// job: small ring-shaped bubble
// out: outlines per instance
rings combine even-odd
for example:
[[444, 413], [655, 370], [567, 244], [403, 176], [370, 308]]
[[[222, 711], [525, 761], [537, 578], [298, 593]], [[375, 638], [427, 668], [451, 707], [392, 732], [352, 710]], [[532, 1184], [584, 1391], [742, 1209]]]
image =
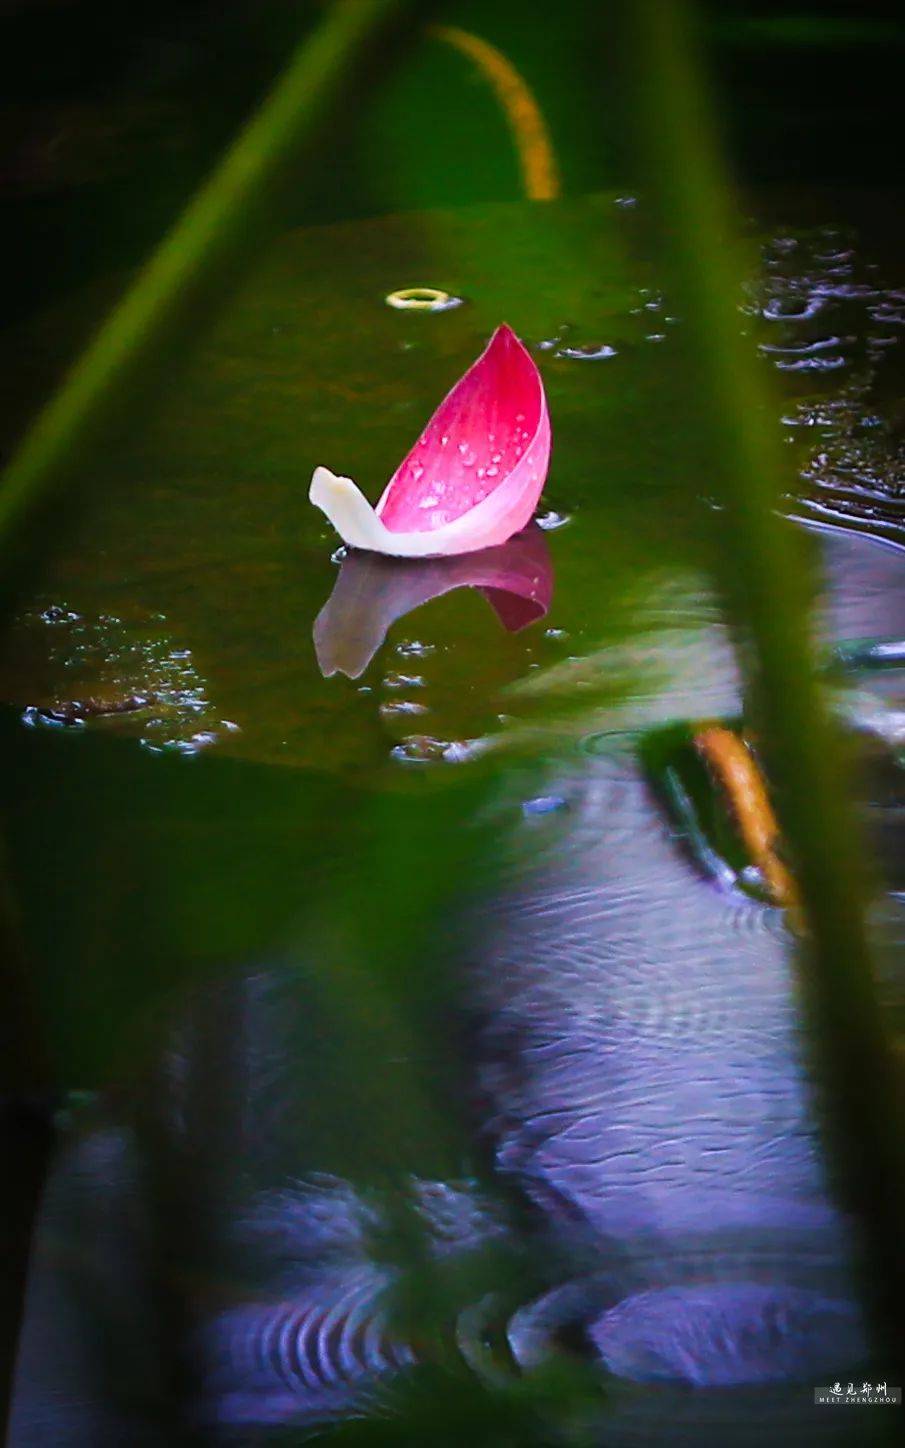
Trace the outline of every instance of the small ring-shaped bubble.
[[430, 287], [410, 287], [396, 290], [386, 296], [385, 301], [391, 307], [402, 310], [416, 310], [439, 311], [447, 310], [461, 305], [463, 298], [456, 297], [443, 290]]

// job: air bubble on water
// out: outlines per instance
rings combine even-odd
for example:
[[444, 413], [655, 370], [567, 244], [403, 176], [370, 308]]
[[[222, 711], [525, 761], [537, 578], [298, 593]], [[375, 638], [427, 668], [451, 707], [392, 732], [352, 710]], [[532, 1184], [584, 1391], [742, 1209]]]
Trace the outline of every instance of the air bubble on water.
[[536, 521], [538, 526], [547, 531], [553, 531], [567, 525], [571, 520], [570, 514], [550, 509], [544, 513], [537, 516]]
[[436, 646], [432, 644], [422, 642], [418, 640], [404, 640], [397, 645], [396, 652], [404, 657], [425, 657], [435, 652]]
[[208, 747], [217, 742], [218, 736], [214, 730], [204, 730], [198, 732], [191, 736], [189, 740], [185, 741], [181, 747], [183, 752], [188, 753], [193, 753], [201, 749]]
[[869, 314], [873, 320], [879, 323], [899, 325], [905, 324], [905, 299], [901, 299], [897, 303], [892, 301], [884, 301], [869, 309]]
[[618, 355], [617, 349], [608, 344], [567, 347], [559, 349], [556, 354], [557, 357], [575, 360], [605, 360]]
[[55, 625], [76, 622], [80, 620], [80, 615], [64, 605], [50, 605], [40, 615], [41, 620], [46, 624]]
[[666, 340], [666, 334], [662, 333], [653, 333], [647, 334], [645, 340], [657, 343], [662, 342]]
[[484, 752], [488, 746], [488, 740], [478, 738], [473, 740], [453, 741], [447, 744], [442, 753], [442, 759], [448, 763], [459, 764], [469, 762]]
[[342, 563], [348, 555], [348, 550], [346, 545], [341, 545], [334, 550], [330, 557], [330, 561], [334, 564], [338, 565]]
[[466, 763], [482, 754], [488, 746], [489, 741], [480, 738], [455, 741], [444, 740], [424, 735], [410, 735], [391, 750], [391, 757], [398, 762], [405, 764], [418, 764], [441, 763], [457, 764]]
[[776, 359], [775, 364], [778, 370], [789, 372], [827, 372], [839, 370], [847, 365], [847, 359], [839, 356], [810, 356], [794, 360]]
[[561, 640], [566, 639], [570, 636], [567, 631], [561, 628], [551, 627], [544, 631], [544, 637], [554, 640]]
[[392, 699], [381, 704], [379, 711], [382, 715], [389, 717], [419, 715], [429, 712], [426, 705], [413, 701], [400, 699]]
[[568, 801], [560, 795], [535, 797], [522, 803], [522, 813], [527, 817], [534, 817], [547, 815], [568, 808]]
[[424, 687], [425, 681], [423, 677], [390, 671], [386, 674], [383, 681], [384, 686], [389, 689], [416, 688]]
[[57, 729], [63, 728], [84, 727], [86, 719], [75, 716], [65, 718], [49, 709], [36, 706], [27, 706], [21, 716], [21, 722], [31, 728], [39, 727]]
[[429, 736], [413, 735], [405, 739], [391, 750], [391, 758], [403, 763], [428, 763], [442, 759], [444, 750], [448, 747], [447, 741], [438, 740]]
[[777, 296], [770, 299], [762, 306], [761, 313], [765, 319], [776, 321], [790, 321], [807, 320], [819, 314], [824, 308], [827, 298], [825, 294], [811, 293], [808, 297], [794, 296]]
[[808, 342], [785, 345], [773, 343], [761, 343], [759, 350], [767, 355], [792, 356], [808, 356], [837, 349], [854, 342], [855, 338], [851, 336], [830, 335], [812, 340]]
[[631, 209], [637, 206], [638, 202], [637, 197], [630, 195], [616, 197], [613, 204], [622, 209]]
[[140, 740], [141, 745], [150, 752], [158, 754], [165, 753], [175, 753], [191, 757], [217, 742], [218, 736], [213, 730], [204, 730], [196, 733], [187, 738], [170, 737], [158, 743], [144, 737]]

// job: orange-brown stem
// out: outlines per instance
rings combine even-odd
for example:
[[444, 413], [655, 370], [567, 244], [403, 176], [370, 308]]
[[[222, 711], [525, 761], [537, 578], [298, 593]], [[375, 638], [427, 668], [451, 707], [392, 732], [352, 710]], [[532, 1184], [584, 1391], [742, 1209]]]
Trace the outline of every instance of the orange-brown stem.
[[799, 897], [795, 879], [780, 856], [781, 838], [779, 827], [760, 768], [746, 743], [731, 730], [719, 724], [704, 724], [695, 729], [694, 746], [707, 764], [727, 797], [733, 817], [751, 861], [756, 865], [775, 903], [798, 913]]

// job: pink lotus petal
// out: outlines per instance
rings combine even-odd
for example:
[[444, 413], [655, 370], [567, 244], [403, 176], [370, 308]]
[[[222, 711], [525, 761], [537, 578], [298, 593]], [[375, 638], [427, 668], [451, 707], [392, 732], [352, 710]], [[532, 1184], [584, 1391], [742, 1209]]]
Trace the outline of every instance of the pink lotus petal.
[[324, 677], [339, 672], [356, 679], [365, 671], [393, 622], [431, 600], [460, 587], [472, 586], [483, 592], [506, 629], [515, 632], [543, 616], [551, 605], [553, 573], [546, 534], [533, 525], [504, 545], [455, 558], [406, 561], [352, 552], [344, 559], [334, 589], [314, 623], [313, 636], [318, 662]]
[[471, 552], [501, 544], [527, 525], [537, 505], [548, 471], [551, 441], [550, 424], [541, 376], [528, 351], [505, 323], [496, 330], [487, 348], [441, 403], [416, 444], [393, 476], [374, 510], [354, 482], [319, 466], [314, 472], [309, 495], [349, 546], [402, 557], [432, 557]]

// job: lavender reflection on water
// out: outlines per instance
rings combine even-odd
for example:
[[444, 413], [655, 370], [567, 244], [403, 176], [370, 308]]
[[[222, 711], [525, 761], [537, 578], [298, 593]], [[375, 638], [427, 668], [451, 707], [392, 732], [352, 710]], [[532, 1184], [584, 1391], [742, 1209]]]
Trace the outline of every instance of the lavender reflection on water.
[[[412, 1159], [395, 1184], [421, 1216], [428, 1259], [466, 1263], [474, 1253], [526, 1249], [536, 1276], [498, 1326], [516, 1371], [528, 1372], [564, 1343], [615, 1378], [671, 1394], [608, 1401], [604, 1441], [748, 1443], [781, 1420], [790, 1442], [810, 1412], [810, 1386], [857, 1370], [867, 1351], [856, 1291], [860, 1243], [828, 1183], [795, 972], [795, 943], [774, 907], [713, 885], [681, 845], [640, 762], [625, 748], [608, 756], [577, 754], [529, 783], [531, 800], [557, 800], [557, 808], [522, 811], [527, 791], [501, 804], [499, 839], [508, 841], [494, 895], [475, 916], [455, 983], [468, 1029], [472, 1121], [491, 1165], [485, 1180], [441, 1180]], [[250, 970], [201, 989], [182, 1015], [142, 1096], [158, 1117], [150, 1138], [128, 1117], [101, 1124], [59, 1158], [37, 1230], [10, 1445], [173, 1441], [135, 1430], [149, 1419], [148, 1402], [124, 1399], [122, 1364], [154, 1363], [164, 1340], [155, 1310], [154, 1243], [161, 1238], [148, 1183], [166, 1179], [178, 1196], [173, 1216], [193, 1413], [223, 1442], [236, 1425], [314, 1425], [382, 1404], [388, 1386], [416, 1372], [431, 1350], [393, 1324], [393, 1294], [418, 1267], [386, 1255], [386, 1211], [365, 1170], [338, 1165], [337, 1150], [368, 1145], [365, 1104], [337, 1088], [336, 1020], [324, 1015], [315, 969]], [[905, 634], [905, 554], [871, 540], [829, 531], [821, 537], [830, 584], [820, 626], [835, 641]], [[404, 598], [424, 597], [426, 574], [380, 560], [378, 636]], [[468, 581], [494, 587], [490, 573], [469, 580], [430, 566], [433, 592]], [[351, 584], [370, 573], [366, 558], [349, 572], [352, 599], [375, 596]], [[357, 638], [346, 662], [363, 659], [375, 634]], [[480, 1358], [450, 1322], [448, 1331], [470, 1363]], [[726, 1389], [765, 1392], [733, 1407]], [[370, 1063], [384, 1078], [394, 1070], [391, 1052]], [[648, 1437], [631, 1418], [649, 1402]], [[515, 1220], [502, 1203], [516, 1197], [527, 1209]], [[711, 1409], [713, 1433], [698, 1431]]]

